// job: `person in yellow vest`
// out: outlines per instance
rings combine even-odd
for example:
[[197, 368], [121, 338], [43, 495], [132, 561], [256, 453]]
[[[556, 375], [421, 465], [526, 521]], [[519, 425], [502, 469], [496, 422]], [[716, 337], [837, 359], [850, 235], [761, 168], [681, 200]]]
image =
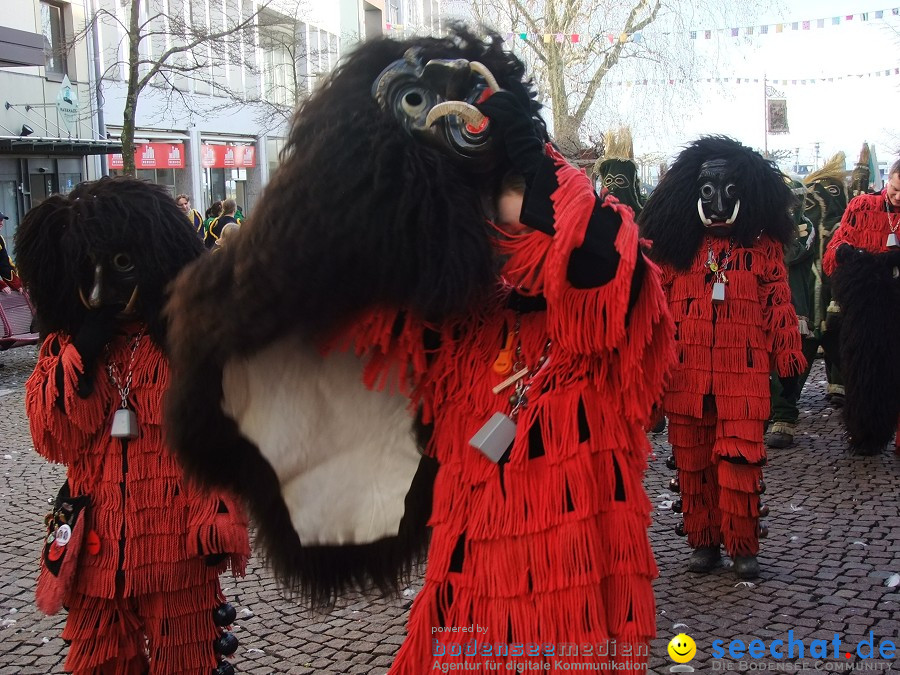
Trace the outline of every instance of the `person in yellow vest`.
[[186, 216], [193, 226], [198, 235], [202, 237], [203, 235], [203, 219], [200, 213], [195, 209], [191, 208], [191, 197], [185, 194], [179, 194], [176, 198], [176, 202], [178, 207]]
[[236, 203], [234, 199], [227, 199], [222, 202], [222, 210], [221, 215], [210, 223], [208, 229], [205, 239], [205, 244], [208, 249], [212, 249], [218, 240], [222, 235], [223, 229], [227, 224], [232, 223], [240, 224], [235, 216], [237, 207]]

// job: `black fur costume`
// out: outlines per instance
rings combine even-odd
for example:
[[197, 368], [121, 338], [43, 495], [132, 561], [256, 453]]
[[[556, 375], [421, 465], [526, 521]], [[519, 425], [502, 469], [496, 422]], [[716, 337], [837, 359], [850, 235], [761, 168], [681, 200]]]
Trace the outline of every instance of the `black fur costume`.
[[900, 250], [873, 254], [844, 244], [837, 252], [838, 264], [831, 278], [834, 294], [841, 307], [840, 350], [842, 372], [847, 395], [843, 412], [843, 419], [853, 448], [862, 454], [878, 454], [892, 438], [900, 416], [900, 346], [897, 339], [900, 329]]
[[796, 228], [788, 211], [793, 199], [774, 163], [762, 159], [757, 152], [727, 137], [721, 136], [707, 136], [689, 144], [665, 174], [644, 207], [639, 219], [642, 235], [653, 241], [651, 256], [654, 260], [667, 263], [678, 269], [685, 269], [690, 265], [705, 235], [697, 215], [698, 178], [702, 163], [717, 159], [727, 159], [729, 173], [741, 187], [741, 193], [755, 196], [752, 200], [742, 200], [740, 213], [733, 230], [736, 245], [751, 247], [763, 230], [772, 238], [787, 246], [796, 237]]
[[77, 333], [88, 310], [79, 300], [78, 287], [89, 287], [94, 270], [90, 260], [125, 252], [136, 266], [140, 313], [147, 322], [149, 335], [160, 348], [164, 347], [166, 329], [162, 311], [169, 285], [186, 265], [201, 255], [202, 249], [188, 228], [179, 227], [180, 222], [172, 219], [171, 198], [164, 189], [129, 179], [104, 178], [98, 181], [79, 184], [66, 196], [53, 195], [28, 212], [28, 221], [40, 223], [39, 227], [21, 227], [16, 234], [17, 266], [36, 308], [36, 317], [41, 334], [63, 331], [73, 335]]
[[169, 311], [172, 319], [171, 340], [175, 375], [167, 408], [174, 445], [184, 450], [182, 459], [194, 475], [210, 484], [227, 487], [244, 497], [258, 525], [257, 541], [280, 579], [316, 603], [327, 603], [347, 587], [397, 588], [398, 574], [425, 550], [434, 467], [424, 458], [410, 492], [398, 536], [354, 546], [303, 546], [279, 493], [278, 480], [269, 463], [222, 410], [224, 363], [232, 356], [253, 355], [287, 334], [306, 342], [326, 340], [364, 309], [383, 305], [408, 307], [418, 315], [438, 320], [463, 313], [496, 287], [497, 262], [490, 243], [489, 207], [507, 166], [481, 177], [466, 171], [437, 149], [411, 141], [408, 132], [372, 98], [372, 85], [382, 71], [412, 48], [419, 48], [422, 60], [459, 58], [484, 64], [504, 88], [522, 86], [524, 64], [503, 49], [498, 35], [486, 41], [459, 27], [450, 37], [368, 41], [356, 49], [297, 111], [281, 166], [266, 189], [257, 209], [229, 247], [212, 258], [202, 260], [179, 279]]

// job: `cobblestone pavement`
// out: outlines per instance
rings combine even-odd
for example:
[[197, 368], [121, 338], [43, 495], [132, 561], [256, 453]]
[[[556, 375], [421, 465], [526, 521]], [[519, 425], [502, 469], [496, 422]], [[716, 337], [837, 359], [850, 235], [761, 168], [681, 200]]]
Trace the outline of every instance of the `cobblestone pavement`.
[[[818, 362], [802, 399], [798, 441], [794, 448], [772, 452], [766, 474], [770, 532], [761, 552], [762, 577], [755, 585], [739, 584], [727, 568], [705, 576], [684, 572], [687, 544], [671, 530], [677, 517], [668, 510], [665, 433], [653, 436], [656, 453], [645, 483], [655, 508], [651, 535], [661, 574], [656, 584], [659, 638], [650, 646], [650, 673], [670, 672], [665, 645], [674, 634], [685, 631], [697, 641], [698, 655], [690, 664], [700, 673], [740, 666], [736, 659], [713, 660], [711, 653], [713, 639], [723, 639], [726, 651], [732, 639], [788, 640], [788, 631], [806, 643], [805, 659], [760, 659], [752, 664], [769, 668], [806, 665], [808, 670], [844, 670], [856, 663], [855, 646], [872, 632], [876, 652], [885, 637], [900, 645], [900, 460], [888, 451], [875, 458], [853, 458], [845, 453], [839, 414], [824, 403], [822, 365]], [[64, 475], [60, 467], [47, 464], [33, 452], [23, 402], [23, 385], [36, 360], [35, 348], [22, 348], [0, 354], [0, 430], [4, 444], [0, 451], [0, 674], [60, 673], [66, 648], [59, 636], [65, 616], [43, 617], [34, 607], [33, 592], [42, 518]], [[399, 599], [352, 598], [326, 615], [309, 614], [283, 595], [259, 559], [253, 558], [246, 579], [225, 578], [226, 592], [242, 614], [236, 629], [241, 644], [234, 662], [240, 673], [385, 673], [402, 639], [406, 614], [416, 587], [407, 588]], [[829, 640], [829, 657], [818, 665], [808, 652], [814, 639]], [[835, 660], [830, 650], [836, 632], [842, 641], [841, 657]], [[900, 669], [891, 659], [866, 662], [880, 669]]]

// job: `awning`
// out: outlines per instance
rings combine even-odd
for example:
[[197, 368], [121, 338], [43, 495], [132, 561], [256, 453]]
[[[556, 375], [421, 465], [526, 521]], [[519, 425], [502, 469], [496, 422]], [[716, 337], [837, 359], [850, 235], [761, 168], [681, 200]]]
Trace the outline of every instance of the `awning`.
[[0, 67], [45, 66], [44, 37], [40, 34], [0, 26]]
[[120, 141], [103, 139], [81, 139], [46, 137], [22, 137], [0, 136], [0, 154], [53, 155], [75, 155], [80, 156], [100, 154], [110, 154], [121, 153], [122, 145]]

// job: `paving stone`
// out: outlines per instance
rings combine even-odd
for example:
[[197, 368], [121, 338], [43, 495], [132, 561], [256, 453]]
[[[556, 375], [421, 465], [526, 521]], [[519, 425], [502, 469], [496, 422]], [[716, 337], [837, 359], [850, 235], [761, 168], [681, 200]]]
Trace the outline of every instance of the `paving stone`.
[[[884, 582], [900, 569], [900, 459], [887, 452], [872, 458], [852, 457], [846, 453], [840, 414], [826, 405], [821, 361], [816, 363], [803, 395], [795, 447], [770, 452], [766, 475], [770, 536], [761, 543], [761, 577], [750, 587], [739, 586], [730, 569], [720, 569], [704, 576], [683, 570], [689, 552], [685, 540], [672, 534], [677, 515], [654, 508], [650, 534], [661, 576], [655, 583], [658, 637], [651, 643], [648, 673], [668, 673], [670, 665], [665, 645], [676, 632], [688, 632], [697, 642], [698, 655], [690, 664], [703, 673], [717, 667], [711, 655], [712, 641], [742, 639], [746, 645], [754, 639], [787, 641], [788, 631], [808, 645], [813, 638], [830, 641], [837, 632], [846, 651], [854, 650], [859, 641], [874, 634], [876, 647], [882, 638], [900, 642], [900, 587], [888, 588]], [[46, 463], [34, 453], [24, 412], [23, 386], [37, 358], [34, 347], [0, 352], [0, 436], [11, 459], [0, 459], [0, 504], [3, 510], [0, 552], [0, 675], [60, 674], [67, 647], [59, 637], [66, 616], [43, 617], [35, 608], [33, 594], [42, 518], [65, 475], [61, 467]], [[237, 621], [240, 648], [234, 662], [238, 673], [259, 675], [332, 673], [384, 675], [403, 640], [411, 597], [349, 596], [325, 613], [311, 612], [283, 591], [258, 558], [252, 558], [245, 579], [222, 578], [226, 593], [239, 610], [248, 608], [254, 615]], [[671, 452], [664, 434], [649, 435], [656, 457], [650, 460], [644, 487], [657, 508], [671, 476], [664, 460]], [[421, 577], [416, 575], [405, 588], [421, 589]]]

